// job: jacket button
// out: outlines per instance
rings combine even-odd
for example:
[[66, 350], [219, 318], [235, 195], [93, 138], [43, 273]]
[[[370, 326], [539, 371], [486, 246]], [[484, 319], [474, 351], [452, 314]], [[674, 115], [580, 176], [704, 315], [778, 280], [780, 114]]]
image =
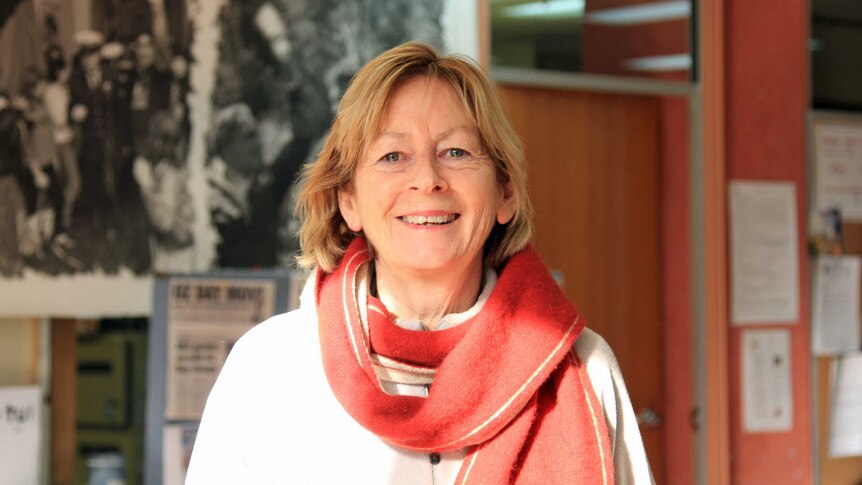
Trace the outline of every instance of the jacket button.
[[432, 465], [436, 465], [440, 463], [441, 459], [441, 458], [440, 454], [435, 452], [430, 454], [430, 462]]

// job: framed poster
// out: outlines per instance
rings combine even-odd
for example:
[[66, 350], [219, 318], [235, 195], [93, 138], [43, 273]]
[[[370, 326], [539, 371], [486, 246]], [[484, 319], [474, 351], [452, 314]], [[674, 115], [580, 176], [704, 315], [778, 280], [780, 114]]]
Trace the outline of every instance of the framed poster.
[[185, 444], [192, 430], [196, 430], [207, 397], [234, 343], [250, 328], [273, 315], [297, 308], [296, 296], [304, 284], [304, 273], [283, 271], [230, 270], [194, 275], [163, 275], [155, 278], [153, 312], [148, 330], [148, 352], [145, 445], [145, 484], [176, 483], [185, 470]]

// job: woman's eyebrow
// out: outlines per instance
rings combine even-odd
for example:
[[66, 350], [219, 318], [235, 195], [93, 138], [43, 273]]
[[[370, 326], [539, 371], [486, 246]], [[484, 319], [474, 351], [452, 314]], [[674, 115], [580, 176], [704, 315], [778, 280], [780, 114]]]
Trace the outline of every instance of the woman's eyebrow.
[[439, 141], [448, 137], [455, 133], [459, 132], [463, 132], [469, 135], [473, 135], [477, 133], [473, 125], [464, 124], [455, 126], [444, 131], [437, 135], [434, 141]]
[[402, 132], [386, 131], [387, 132], [382, 132], [378, 134], [378, 135], [374, 137], [373, 142], [380, 140], [381, 138], [385, 138], [402, 139], [407, 138], [407, 134]]
[[[434, 140], [439, 140], [458, 132], [465, 132], [469, 134], [475, 134], [475, 129], [474, 125], [464, 124], [462, 125], [458, 125], [445, 130], [436, 136]], [[408, 134], [404, 132], [390, 131], [385, 131], [378, 134], [374, 139], [375, 141], [382, 138], [386, 138], [403, 139], [408, 137]]]

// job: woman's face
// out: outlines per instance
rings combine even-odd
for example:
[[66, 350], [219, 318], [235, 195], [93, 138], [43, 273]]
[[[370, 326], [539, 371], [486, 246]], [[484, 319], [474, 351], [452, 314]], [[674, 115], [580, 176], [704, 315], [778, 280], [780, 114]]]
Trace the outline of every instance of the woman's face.
[[151, 37], [147, 35], [143, 35], [138, 38], [136, 44], [135, 53], [138, 67], [141, 69], [145, 69], [153, 65], [156, 60], [156, 51]]
[[495, 222], [506, 223], [513, 217], [515, 205], [510, 186], [499, 184], [494, 164], [484, 153], [476, 124], [448, 83], [435, 78], [418, 77], [407, 81], [392, 94], [389, 112], [379, 135], [372, 140], [358, 166], [351, 186], [339, 193], [339, 204], [343, 217], [353, 231], [362, 231], [375, 249], [378, 271], [386, 270], [451, 272], [456, 271], [481, 271], [484, 244]]

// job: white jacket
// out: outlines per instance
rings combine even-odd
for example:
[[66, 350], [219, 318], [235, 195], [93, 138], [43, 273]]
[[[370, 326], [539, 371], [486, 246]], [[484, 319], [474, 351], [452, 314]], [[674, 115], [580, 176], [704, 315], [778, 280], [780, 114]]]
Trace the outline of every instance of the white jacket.
[[[273, 317], [250, 330], [233, 348], [207, 402], [186, 478], [186, 485], [243, 484], [368, 484], [441, 485], [455, 482], [465, 451], [444, 454], [435, 465], [429, 454], [396, 448], [382, 441], [360, 425], [342, 408], [329, 387], [322, 367], [312, 280], [303, 292], [301, 309]], [[585, 329], [575, 344], [578, 355], [585, 364], [596, 393], [603, 407], [613, 451], [617, 485], [645, 485], [653, 482], [636, 420], [616, 358], [607, 343], [594, 332]]]

